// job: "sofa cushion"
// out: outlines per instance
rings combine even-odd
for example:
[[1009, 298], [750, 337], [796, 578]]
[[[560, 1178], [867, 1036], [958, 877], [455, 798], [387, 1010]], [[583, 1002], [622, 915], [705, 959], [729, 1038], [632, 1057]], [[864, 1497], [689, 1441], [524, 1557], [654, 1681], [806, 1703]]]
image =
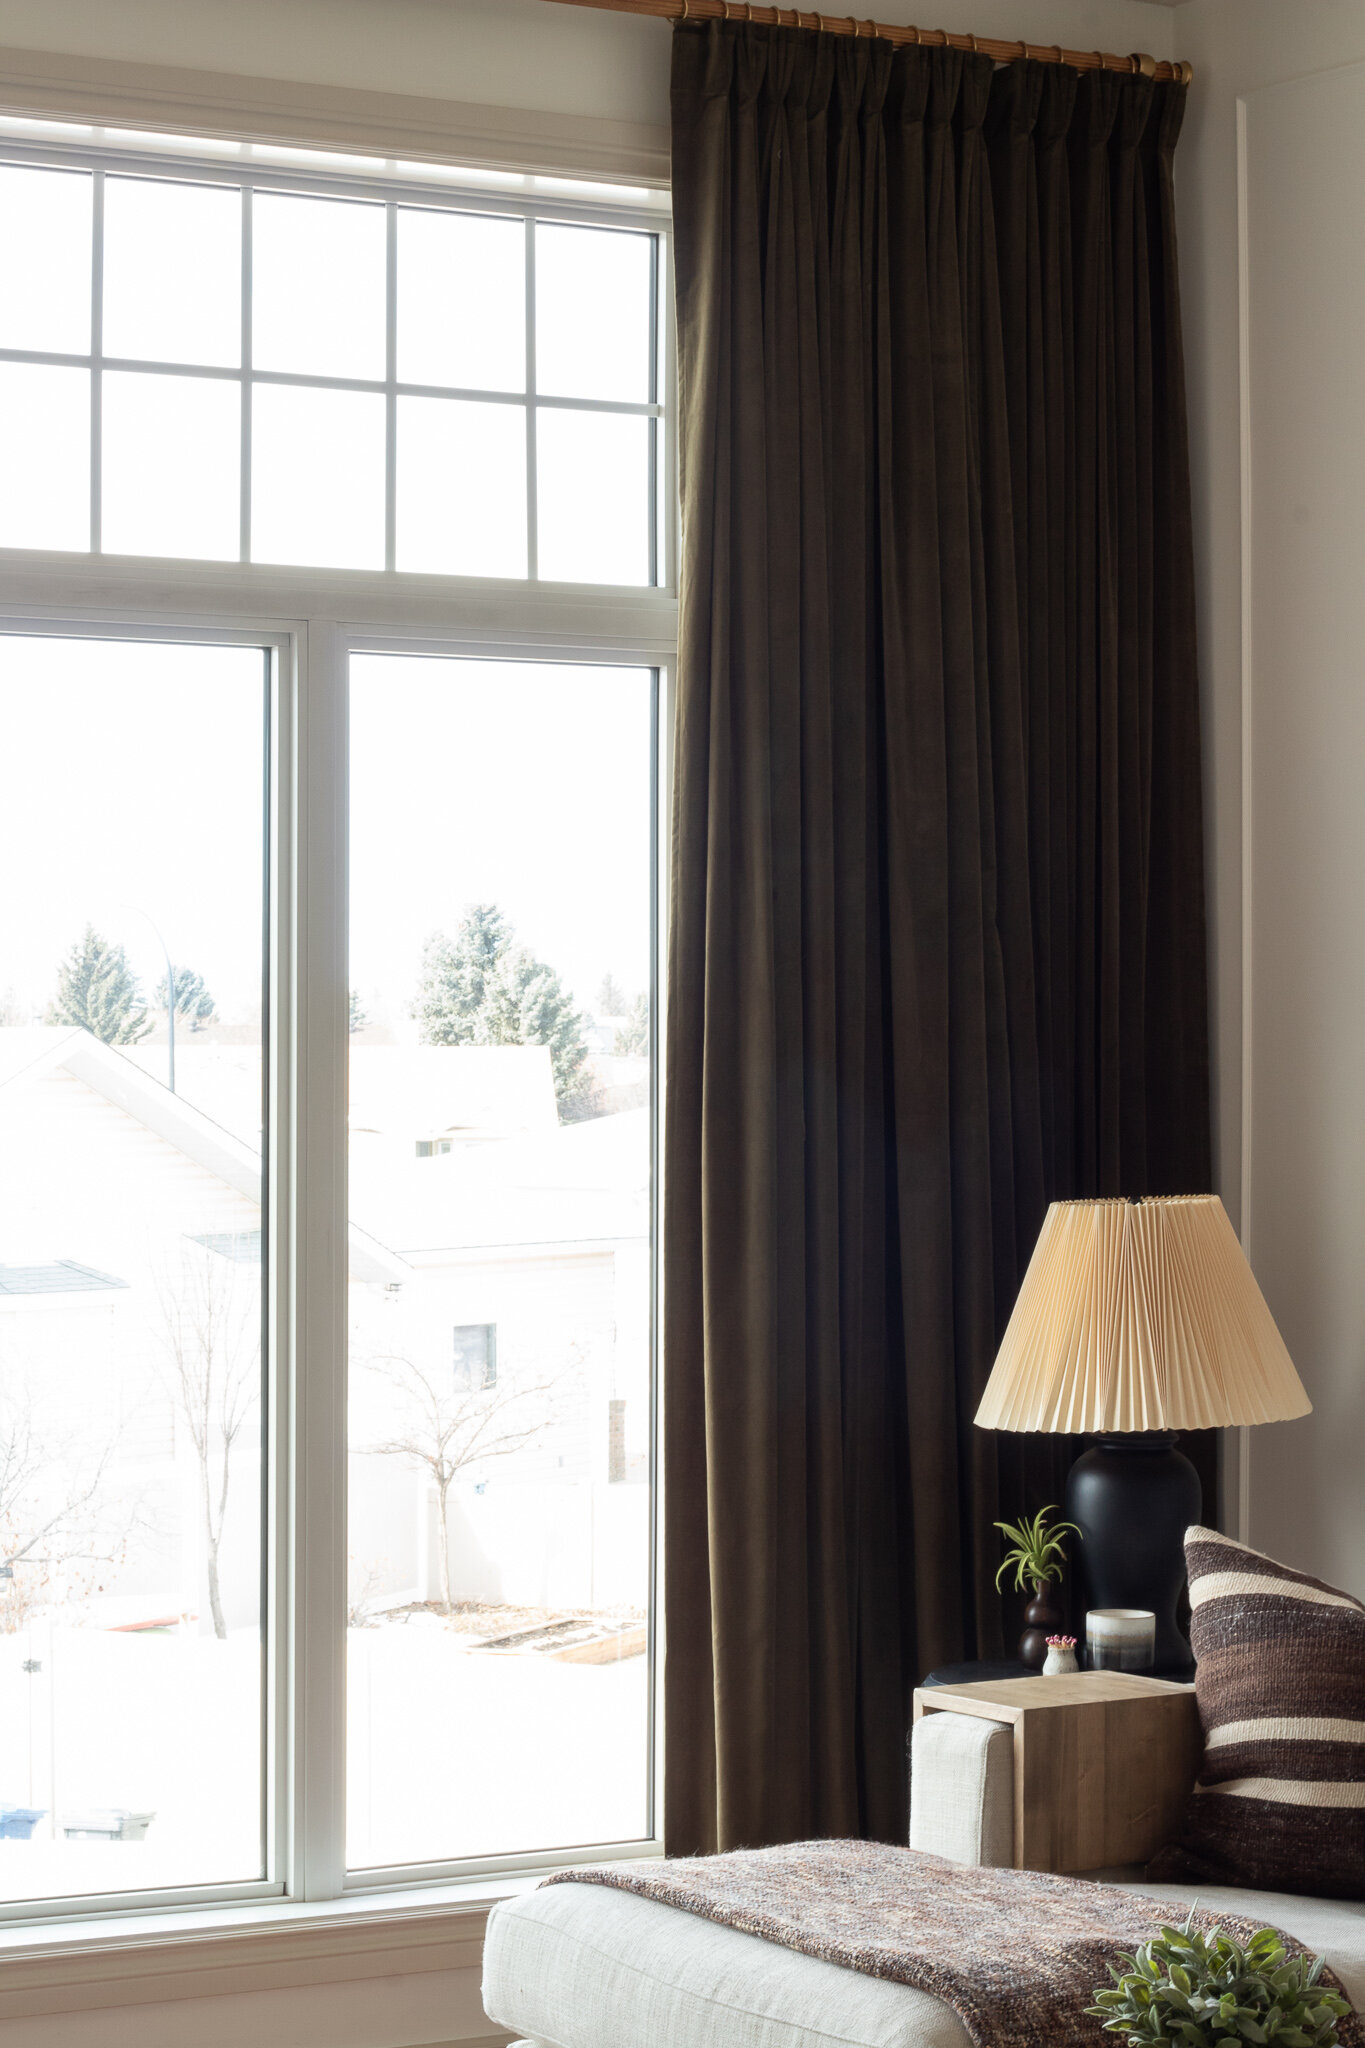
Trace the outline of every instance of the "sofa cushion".
[[1193, 1527], [1186, 1536], [1196, 1691], [1206, 1744], [1204, 1762], [1177, 1836], [1149, 1865], [1149, 1877], [1354, 1899], [1365, 1899], [1365, 1608], [1359, 1600], [1211, 1530]]
[[859, 1974], [638, 1896], [597, 1886], [566, 1882], [501, 1903], [490, 1916], [485, 1943], [483, 2001], [490, 2020], [548, 2048], [969, 2048], [969, 2037], [955, 2013], [931, 1994]]
[[[969, 2048], [969, 2036], [954, 2011], [931, 1995], [893, 1982], [876, 1980], [634, 1894], [565, 1882], [504, 1902], [490, 1915], [485, 1950], [483, 2003], [491, 2020], [520, 2034], [534, 2048]], [[1211, 1887], [1151, 1884], [1124, 1873], [1124, 1887], [1162, 1899], [1175, 1913], [1190, 1903], [1280, 1927], [1328, 1960], [1357, 2008], [1365, 2008], [1365, 1909], [1355, 1904]]]

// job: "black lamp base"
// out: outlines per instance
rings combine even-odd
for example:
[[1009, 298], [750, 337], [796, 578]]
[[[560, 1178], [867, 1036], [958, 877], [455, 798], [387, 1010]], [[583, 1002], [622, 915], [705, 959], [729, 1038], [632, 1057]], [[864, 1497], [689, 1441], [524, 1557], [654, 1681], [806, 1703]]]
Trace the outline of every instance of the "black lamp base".
[[1177, 1620], [1178, 1603], [1185, 1584], [1184, 1534], [1200, 1517], [1203, 1491], [1192, 1463], [1175, 1448], [1176, 1434], [1153, 1432], [1100, 1436], [1073, 1464], [1066, 1485], [1064, 1516], [1079, 1527], [1082, 1539], [1073, 1552], [1086, 1608], [1135, 1608], [1153, 1611], [1156, 1625], [1154, 1676], [1184, 1681], [1194, 1677], [1194, 1658]]

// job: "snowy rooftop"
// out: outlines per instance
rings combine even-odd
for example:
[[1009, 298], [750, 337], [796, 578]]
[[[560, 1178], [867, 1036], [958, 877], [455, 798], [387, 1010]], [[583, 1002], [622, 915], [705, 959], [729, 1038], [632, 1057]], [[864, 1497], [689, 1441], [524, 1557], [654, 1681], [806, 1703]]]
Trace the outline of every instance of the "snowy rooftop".
[[[388, 1281], [447, 1254], [485, 1248], [569, 1246], [647, 1236], [650, 1157], [649, 1111], [632, 1109], [561, 1127], [546, 1048], [352, 1047], [353, 1131], [350, 1172], [352, 1274], [355, 1278]], [[166, 1087], [165, 1047], [112, 1048], [66, 1027], [0, 1028], [0, 1109], [28, 1084], [59, 1069], [253, 1202], [259, 1198], [259, 1057], [254, 1047], [178, 1045], [175, 1095]], [[419, 1157], [417, 1146], [444, 1139], [452, 1149]], [[29, 1255], [16, 1245], [0, 1247], [18, 1265]], [[81, 1174], [74, 1153], [67, 1152], [65, 1171]]]

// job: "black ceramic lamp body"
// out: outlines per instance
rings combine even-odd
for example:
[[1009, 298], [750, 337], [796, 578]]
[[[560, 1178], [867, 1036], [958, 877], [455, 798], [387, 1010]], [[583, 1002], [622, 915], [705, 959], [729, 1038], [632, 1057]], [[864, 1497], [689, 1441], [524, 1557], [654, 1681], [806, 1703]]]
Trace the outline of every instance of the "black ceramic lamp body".
[[1175, 1433], [1151, 1432], [1099, 1436], [1071, 1467], [1066, 1488], [1064, 1515], [1081, 1531], [1081, 1540], [1072, 1547], [1086, 1608], [1139, 1608], [1153, 1611], [1156, 1631], [1153, 1676], [1185, 1681], [1193, 1676], [1194, 1662], [1188, 1641], [1178, 1625], [1178, 1606], [1185, 1583], [1184, 1535], [1200, 1518], [1203, 1495], [1193, 1464], [1177, 1449]]

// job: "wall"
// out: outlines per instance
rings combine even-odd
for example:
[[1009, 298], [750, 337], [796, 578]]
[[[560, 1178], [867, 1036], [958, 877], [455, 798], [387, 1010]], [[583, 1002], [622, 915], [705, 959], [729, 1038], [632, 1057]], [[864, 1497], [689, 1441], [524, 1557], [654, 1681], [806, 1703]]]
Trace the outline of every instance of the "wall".
[[[1365, 1310], [1359, 1238], [1365, 1203], [1360, 1044], [1365, 958], [1358, 905], [1365, 841], [1359, 786], [1365, 736], [1359, 650], [1365, 639], [1360, 560], [1365, 540], [1359, 481], [1365, 402], [1358, 370], [1365, 246], [1356, 200], [1365, 168], [1365, 14], [1360, 0], [1190, 0], [1175, 13], [1176, 51], [1196, 68], [1178, 169], [1208, 758], [1218, 1182], [1316, 1407], [1310, 1419], [1245, 1433], [1244, 1529], [1253, 1543], [1331, 1580], [1365, 1591], [1365, 1510], [1357, 1480]], [[1239, 103], [1245, 152], [1239, 209]]]
[[[497, 106], [667, 124], [670, 29], [662, 21], [534, 0], [118, 0], [0, 0], [0, 46], [438, 97]], [[939, 0], [932, 25], [1077, 47], [1170, 54], [1172, 14], [1140, 0]], [[877, 19], [904, 23], [918, 18], [911, 0], [886, 0], [876, 10]]]

